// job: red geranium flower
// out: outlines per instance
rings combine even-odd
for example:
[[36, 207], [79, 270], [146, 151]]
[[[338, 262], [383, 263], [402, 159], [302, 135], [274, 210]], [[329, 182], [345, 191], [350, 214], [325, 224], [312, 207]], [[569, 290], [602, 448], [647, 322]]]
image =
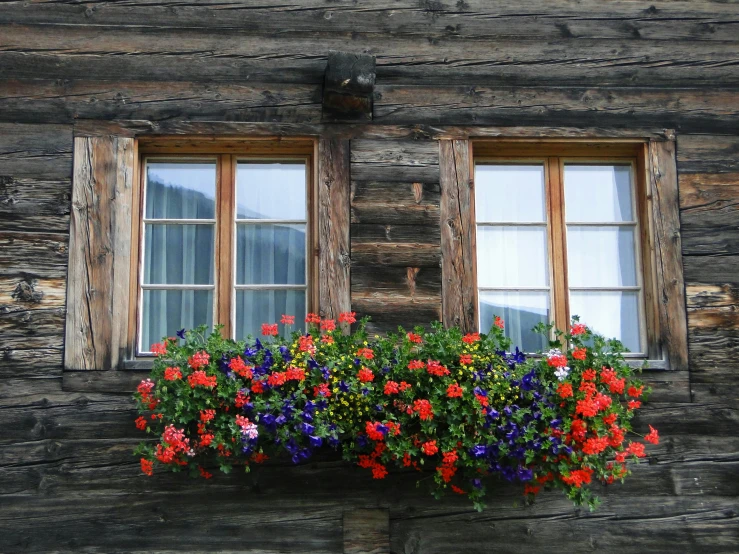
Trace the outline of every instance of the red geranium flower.
[[413, 343], [418, 343], [418, 344], [422, 343], [422, 338], [420, 335], [410, 332], [407, 335], [408, 340]]
[[356, 313], [354, 312], [344, 312], [339, 314], [339, 322], [348, 323], [348, 324], [352, 324], [356, 322], [356, 318], [355, 317]]
[[283, 314], [280, 322], [284, 325], [293, 325], [295, 321], [295, 316]]
[[366, 367], [362, 367], [357, 375], [361, 382], [370, 382], [374, 380], [374, 375], [372, 371]]
[[446, 393], [449, 398], [453, 398], [462, 397], [464, 389], [456, 383], [453, 383], [448, 386]]

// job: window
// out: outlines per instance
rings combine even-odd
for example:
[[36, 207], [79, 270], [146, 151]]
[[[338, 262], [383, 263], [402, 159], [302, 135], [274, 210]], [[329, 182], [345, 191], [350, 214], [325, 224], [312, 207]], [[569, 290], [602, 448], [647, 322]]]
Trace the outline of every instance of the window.
[[139, 252], [134, 258], [137, 284], [135, 314], [136, 355], [148, 355], [150, 346], [165, 336], [174, 336], [179, 329], [221, 323], [225, 335], [239, 339], [261, 335], [261, 323], [279, 323], [282, 314], [295, 315], [298, 326], [314, 303], [312, 292], [314, 263], [312, 259], [313, 143], [308, 141], [287, 147], [268, 145], [223, 147], [219, 152], [217, 146], [182, 148], [143, 145], [139, 163], [141, 197], [140, 201]]
[[652, 284], [650, 255], [643, 231], [648, 224], [644, 187], [644, 145], [565, 146], [541, 144], [480, 144], [474, 147], [474, 197], [478, 322], [481, 332], [489, 331], [494, 313], [505, 320], [505, 331], [515, 344], [530, 352], [544, 348], [544, 338], [530, 331], [538, 323], [554, 323], [560, 328], [566, 328], [571, 316], [577, 315], [598, 333], [621, 340], [633, 356], [644, 357], [654, 354], [647, 331], [655, 319], [647, 303]]

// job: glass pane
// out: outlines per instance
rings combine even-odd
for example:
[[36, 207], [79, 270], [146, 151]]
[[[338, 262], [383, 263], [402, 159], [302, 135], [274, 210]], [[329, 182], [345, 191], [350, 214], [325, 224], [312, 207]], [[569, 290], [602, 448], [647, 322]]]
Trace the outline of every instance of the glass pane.
[[547, 236], [545, 227], [531, 226], [477, 226], [478, 287], [548, 287]]
[[634, 216], [632, 208], [631, 171], [631, 165], [572, 165], [566, 164], [564, 170], [566, 220], [577, 222], [609, 222], [634, 221]]
[[541, 335], [530, 330], [539, 323], [549, 323], [549, 293], [543, 292], [480, 291], [479, 295], [480, 309], [480, 326], [481, 332], [487, 333], [491, 328], [494, 316], [498, 314], [505, 322], [505, 335], [512, 340], [512, 347], [518, 347], [526, 352], [534, 352], [544, 349], [548, 339]]
[[214, 268], [214, 224], [145, 224], [144, 269], [144, 284], [213, 284]]
[[306, 274], [306, 225], [302, 224], [293, 225], [271, 224], [239, 224], [237, 228], [236, 284], [305, 284]]
[[542, 165], [498, 165], [478, 164], [475, 168], [475, 208], [477, 221], [494, 222], [545, 222], [544, 169]]
[[635, 227], [605, 227], [577, 226], [569, 225], [567, 233], [568, 267], [569, 284], [573, 287], [590, 287], [637, 286], [635, 249]]
[[237, 219], [271, 219], [306, 220], [306, 167], [304, 163], [249, 163], [240, 162], [237, 164], [236, 189]]
[[216, 162], [162, 162], [148, 161], [147, 166], [146, 207], [145, 218], [194, 219], [215, 219]]
[[213, 290], [143, 290], [143, 302], [141, 351], [149, 351], [150, 345], [161, 341], [162, 337], [175, 337], [177, 331], [183, 328], [191, 329], [205, 323], [210, 329], [213, 324]]
[[570, 291], [570, 314], [580, 316], [580, 321], [586, 324], [596, 332], [608, 338], [618, 338], [631, 352], [641, 352], [639, 322], [639, 297], [637, 292], [617, 291]]
[[255, 337], [261, 337], [261, 325], [265, 323], [277, 323], [280, 334], [284, 336], [287, 328], [279, 322], [283, 314], [295, 316], [295, 324], [289, 327], [290, 332], [304, 329], [306, 312], [306, 290], [237, 290], [235, 312], [236, 319], [235, 334], [236, 340], [242, 340], [248, 335]]

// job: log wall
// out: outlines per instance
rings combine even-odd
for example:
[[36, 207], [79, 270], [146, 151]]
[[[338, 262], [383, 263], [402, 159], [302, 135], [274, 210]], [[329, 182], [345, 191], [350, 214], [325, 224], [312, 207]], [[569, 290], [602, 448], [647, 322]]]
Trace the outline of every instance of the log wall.
[[[733, 2], [543, 1], [500, 5], [486, 0], [380, 0], [368, 6], [343, 0], [182, 2], [47, 2], [5, 2], [0, 9], [0, 527], [1, 552], [325, 552], [360, 551], [356, 515], [369, 508], [389, 514], [389, 528], [371, 535], [396, 553], [503, 552], [739, 552], [739, 50], [739, 7]], [[363, 471], [330, 459], [298, 467], [276, 464], [248, 475], [219, 476], [207, 483], [175, 475], [141, 476], [132, 448], [140, 439], [130, 395], [113, 386], [82, 393], [62, 389], [73, 145], [75, 133], [98, 128], [114, 134], [215, 132], [329, 134], [350, 139], [352, 308], [374, 317], [376, 331], [437, 319], [441, 313], [439, 138], [457, 135], [464, 125], [496, 126], [498, 134], [520, 133], [605, 136], [676, 129], [683, 257], [688, 319], [690, 397], [670, 393], [667, 376], [636, 426], [642, 432], [652, 422], [664, 438], [626, 484], [601, 490], [603, 505], [594, 515], [574, 509], [559, 493], [543, 494], [533, 507], [521, 506], [518, 489], [501, 486], [487, 510], [476, 514], [462, 498], [435, 501], [403, 474], [376, 483]], [[372, 124], [321, 124], [321, 86], [329, 49], [375, 54], [378, 71]], [[388, 524], [375, 510], [368, 519]]]

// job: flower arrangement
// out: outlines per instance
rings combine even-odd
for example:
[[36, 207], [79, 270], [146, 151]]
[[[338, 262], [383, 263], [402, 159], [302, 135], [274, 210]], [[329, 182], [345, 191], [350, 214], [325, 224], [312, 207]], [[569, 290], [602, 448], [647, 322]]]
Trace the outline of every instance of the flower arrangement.
[[[624, 362], [621, 343], [595, 335], [575, 319], [568, 334], [556, 331], [548, 353], [528, 358], [517, 348], [512, 352], [499, 317], [489, 334], [463, 334], [458, 328], [445, 329], [437, 322], [427, 333], [422, 328], [369, 340], [362, 320], [351, 333], [348, 326], [356, 322], [354, 312], [341, 314], [338, 323], [309, 313], [306, 333], [293, 332], [287, 339], [278, 336], [277, 324], [264, 324], [262, 331], [270, 340], [235, 341], [221, 338], [218, 328], [207, 337], [202, 327], [151, 346], [157, 356], [150, 376], [139, 384], [135, 397], [141, 414], [135, 425], [158, 439], [140, 444], [141, 470], [150, 476], [157, 466], [210, 479], [216, 463], [225, 474], [235, 466], [250, 467], [284, 454], [297, 464], [309, 459], [318, 448], [339, 449], [344, 459], [369, 470], [375, 479], [383, 479], [391, 468], [432, 472], [433, 494], [438, 497], [449, 491], [467, 496], [481, 510], [491, 477], [523, 484], [523, 494], [531, 501], [542, 488], [560, 488], [576, 504], [598, 505], [588, 485], [595, 480], [610, 484], [629, 475], [626, 463], [645, 456], [645, 443], [625, 439], [632, 418], [648, 391], [634, 376], [634, 370]], [[652, 427], [644, 441], [657, 444], [658, 434]], [[294, 317], [282, 316], [283, 325], [294, 325]], [[550, 327], [540, 326], [540, 332], [552, 334]]]

